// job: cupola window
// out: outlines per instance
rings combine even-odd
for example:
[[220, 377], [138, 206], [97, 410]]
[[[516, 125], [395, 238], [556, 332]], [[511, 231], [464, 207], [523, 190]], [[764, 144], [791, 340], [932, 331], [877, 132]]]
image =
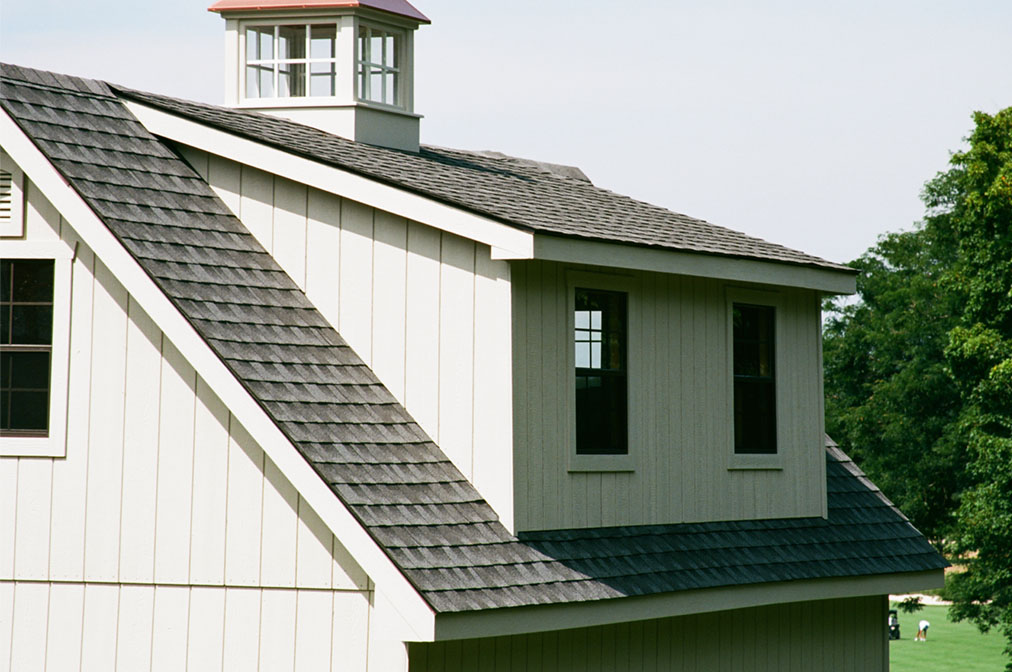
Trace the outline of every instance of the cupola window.
[[246, 27], [246, 86], [245, 95], [247, 99], [266, 98], [331, 97], [336, 93], [337, 64], [336, 51], [337, 25], [325, 24], [255, 25]]
[[358, 25], [357, 63], [358, 98], [364, 101], [375, 102], [399, 107], [403, 107], [401, 99], [401, 69], [403, 38], [401, 34], [366, 25]]

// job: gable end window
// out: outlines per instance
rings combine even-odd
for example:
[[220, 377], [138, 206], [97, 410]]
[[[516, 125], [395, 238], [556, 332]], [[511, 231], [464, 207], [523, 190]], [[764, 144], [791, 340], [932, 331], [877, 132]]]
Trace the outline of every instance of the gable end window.
[[50, 391], [53, 333], [54, 259], [5, 259], [0, 262], [0, 430], [6, 436], [48, 436], [49, 428]]
[[21, 241], [0, 241], [0, 456], [64, 457], [66, 453], [67, 401], [68, 397], [72, 263], [74, 250], [62, 241]]
[[734, 303], [732, 309], [733, 333], [733, 370], [734, 454], [772, 455], [777, 453], [775, 330], [775, 310], [773, 306], [742, 303]]
[[627, 293], [621, 292], [576, 288], [574, 321], [575, 358], [576, 454], [581, 455], [624, 455], [628, 453], [627, 347]]

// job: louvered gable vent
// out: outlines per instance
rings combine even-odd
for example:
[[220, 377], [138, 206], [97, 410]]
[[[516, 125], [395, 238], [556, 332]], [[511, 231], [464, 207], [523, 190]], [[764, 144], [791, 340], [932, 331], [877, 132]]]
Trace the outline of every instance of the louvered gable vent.
[[23, 176], [19, 168], [8, 160], [7, 156], [3, 153], [0, 163], [5, 168], [0, 168], [0, 238], [22, 237], [24, 232], [23, 225], [23, 200], [22, 184]]
[[11, 173], [4, 170], [0, 170], [0, 221], [9, 222], [12, 217], [12, 187], [13, 177]]

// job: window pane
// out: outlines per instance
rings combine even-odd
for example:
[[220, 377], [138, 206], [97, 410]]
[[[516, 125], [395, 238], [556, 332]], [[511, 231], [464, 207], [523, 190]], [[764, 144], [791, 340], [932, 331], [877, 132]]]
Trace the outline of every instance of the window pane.
[[384, 65], [391, 67], [396, 67], [396, 47], [394, 35], [386, 34], [384, 40], [384, 59], [383, 61]]
[[313, 63], [311, 66], [310, 95], [315, 97], [328, 96], [334, 96], [336, 93], [336, 67], [334, 64], [322, 63]]
[[335, 58], [336, 29], [336, 25], [332, 24], [326, 24], [324, 25], [310, 25], [310, 32], [311, 39], [310, 54], [311, 58]]
[[368, 100], [378, 102], [382, 102], [383, 88], [382, 75], [379, 70], [374, 70], [370, 73], [369, 80], [369, 91]]
[[305, 96], [305, 86], [306, 68], [305, 64], [280, 64], [278, 85], [279, 91], [279, 97], [301, 97]]
[[12, 309], [12, 324], [11, 331], [13, 344], [51, 344], [52, 336], [52, 305], [44, 306], [22, 305], [15, 304]]
[[273, 67], [261, 67], [258, 72], [258, 79], [259, 97], [268, 98], [274, 97], [274, 76]]
[[396, 88], [396, 74], [391, 72], [387, 72], [384, 78], [385, 83], [384, 102], [393, 105], [399, 104]]
[[49, 385], [50, 352], [4, 352], [1, 362], [4, 368], [3, 382], [5, 387], [17, 389], [47, 390]]
[[9, 414], [7, 419], [8, 425], [5, 429], [16, 430], [46, 430], [48, 426], [48, 406], [49, 396], [48, 391], [36, 392], [9, 392]]
[[247, 61], [252, 60], [266, 60], [274, 58], [273, 49], [273, 38], [274, 26], [258, 26], [248, 28], [246, 33], [247, 39]]
[[369, 43], [369, 63], [382, 64], [383, 60], [383, 34], [379, 31], [373, 30], [370, 36]]
[[775, 317], [774, 307], [743, 304], [734, 304], [732, 308], [733, 334], [734, 418], [734, 430], [735, 452], [742, 454], [773, 454], [777, 453], [776, 438], [776, 405], [774, 343]]
[[247, 66], [246, 97], [250, 98], [273, 97], [273, 67], [266, 65]]
[[576, 396], [577, 454], [624, 454], [628, 453], [627, 436], [627, 403], [625, 363], [627, 307], [627, 294], [615, 292], [576, 289], [574, 320], [580, 328], [574, 330], [576, 353]]
[[54, 260], [45, 260], [25, 259], [12, 261], [13, 273], [13, 291], [12, 300], [16, 302], [51, 302], [53, 294]]
[[278, 59], [304, 59], [306, 56], [306, 25], [289, 25], [287, 26], [279, 26], [278, 35]]
[[610, 375], [606, 376], [577, 376], [576, 394], [577, 414], [577, 454], [627, 454], [627, 406], [626, 379], [624, 375]]
[[365, 62], [369, 62], [370, 51], [369, 47], [370, 45], [369, 38], [371, 30], [366, 26], [359, 25], [358, 44], [358, 60]]
[[12, 343], [10, 329], [10, 317], [11, 307], [8, 303], [4, 305], [0, 306], [0, 344], [8, 344]]
[[11, 282], [12, 260], [2, 260], [0, 263], [0, 301], [6, 302], [10, 300], [11, 286]]

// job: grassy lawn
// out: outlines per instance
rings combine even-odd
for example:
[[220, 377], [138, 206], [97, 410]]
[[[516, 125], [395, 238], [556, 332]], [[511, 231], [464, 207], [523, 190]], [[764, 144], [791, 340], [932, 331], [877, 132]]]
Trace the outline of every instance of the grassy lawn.
[[[952, 623], [947, 618], [947, 606], [926, 606], [921, 610], [912, 614], [898, 613], [902, 639], [890, 641], [890, 668], [892, 672], [1001, 672], [1008, 661], [1003, 655], [1004, 640], [995, 630], [983, 636], [974, 625], [966, 622]], [[930, 621], [927, 642], [915, 642], [913, 638], [917, 632], [917, 624], [922, 618]], [[895, 603], [889, 608], [896, 608]]]

